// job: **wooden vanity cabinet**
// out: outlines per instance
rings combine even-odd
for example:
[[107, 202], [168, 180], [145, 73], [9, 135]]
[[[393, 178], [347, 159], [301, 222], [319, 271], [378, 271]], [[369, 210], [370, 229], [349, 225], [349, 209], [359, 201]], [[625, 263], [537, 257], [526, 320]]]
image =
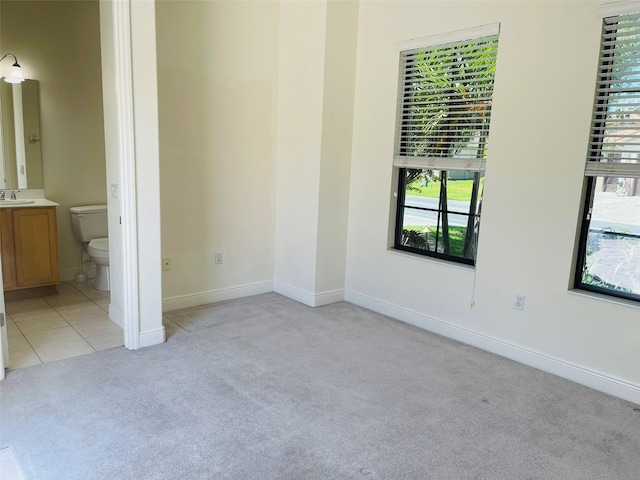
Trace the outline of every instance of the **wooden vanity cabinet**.
[[[59, 282], [59, 269], [56, 212], [56, 207], [33, 207], [29, 208], [6, 208], [0, 209], [0, 239], [2, 255], [2, 264], [4, 287], [5, 292], [19, 290], [32, 289], [39, 286], [38, 294], [49, 292], [53, 293], [57, 292], [56, 286]], [[24, 297], [29, 296], [27, 290], [13, 297]]]

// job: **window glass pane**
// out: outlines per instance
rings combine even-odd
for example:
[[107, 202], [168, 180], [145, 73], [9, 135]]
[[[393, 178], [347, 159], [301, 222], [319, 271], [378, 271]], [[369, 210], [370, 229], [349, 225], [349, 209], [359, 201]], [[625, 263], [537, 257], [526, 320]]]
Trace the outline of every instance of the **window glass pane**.
[[[468, 230], [468, 216], [448, 213], [448, 236], [445, 227], [445, 222], [442, 222], [437, 228], [434, 226], [430, 228], [429, 236], [433, 239], [434, 243], [437, 237], [438, 247], [437, 251], [440, 253], [446, 253], [448, 248], [449, 254], [459, 257], [470, 258], [474, 258], [475, 244], [476, 239], [473, 236], [474, 229], [472, 224], [471, 230]], [[467, 232], [471, 235], [467, 238]], [[448, 238], [448, 247], [447, 243]]]
[[473, 263], [477, 246], [480, 208], [485, 175], [481, 172], [463, 171], [449, 171], [405, 169], [405, 192], [402, 220], [400, 242], [397, 246], [429, 252], [438, 256], [443, 255], [469, 260], [464, 263]]
[[640, 178], [596, 177], [595, 182], [591, 218], [584, 248], [584, 261], [582, 267], [582, 285], [610, 292], [614, 292], [626, 297], [640, 300]]

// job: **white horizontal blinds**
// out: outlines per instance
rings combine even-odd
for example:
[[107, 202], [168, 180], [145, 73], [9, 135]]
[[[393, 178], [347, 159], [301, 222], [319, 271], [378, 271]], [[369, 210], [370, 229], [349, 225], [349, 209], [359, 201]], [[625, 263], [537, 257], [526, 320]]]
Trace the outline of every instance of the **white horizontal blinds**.
[[632, 13], [604, 18], [598, 73], [598, 80], [596, 88], [590, 138], [585, 172], [587, 176], [613, 175], [623, 177], [640, 177], [640, 13]]
[[394, 166], [405, 168], [457, 169], [478, 171], [484, 170], [485, 166], [498, 42], [498, 34], [493, 34], [476, 38], [457, 41], [425, 48], [415, 48], [400, 52], [400, 70], [396, 144], [394, 159]]

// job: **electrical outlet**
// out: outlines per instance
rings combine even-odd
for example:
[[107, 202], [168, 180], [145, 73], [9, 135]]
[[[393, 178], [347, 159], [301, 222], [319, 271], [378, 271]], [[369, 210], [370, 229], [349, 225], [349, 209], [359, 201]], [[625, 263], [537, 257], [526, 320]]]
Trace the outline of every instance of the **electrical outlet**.
[[215, 264], [222, 264], [223, 262], [223, 252], [215, 252]]
[[513, 308], [520, 311], [524, 310], [524, 307], [525, 297], [526, 296], [517, 294], [516, 296], [515, 294]]
[[171, 259], [168, 257], [164, 258], [162, 258], [162, 270], [165, 271], [171, 270]]

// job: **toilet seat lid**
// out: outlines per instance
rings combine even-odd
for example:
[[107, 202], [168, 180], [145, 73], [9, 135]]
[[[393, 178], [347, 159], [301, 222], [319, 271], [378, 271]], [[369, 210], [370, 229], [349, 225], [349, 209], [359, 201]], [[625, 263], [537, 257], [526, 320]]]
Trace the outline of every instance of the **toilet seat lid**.
[[99, 239], [94, 239], [89, 242], [89, 248], [93, 249], [94, 250], [100, 250], [108, 252], [109, 248], [109, 239], [107, 238], [97, 238]]

